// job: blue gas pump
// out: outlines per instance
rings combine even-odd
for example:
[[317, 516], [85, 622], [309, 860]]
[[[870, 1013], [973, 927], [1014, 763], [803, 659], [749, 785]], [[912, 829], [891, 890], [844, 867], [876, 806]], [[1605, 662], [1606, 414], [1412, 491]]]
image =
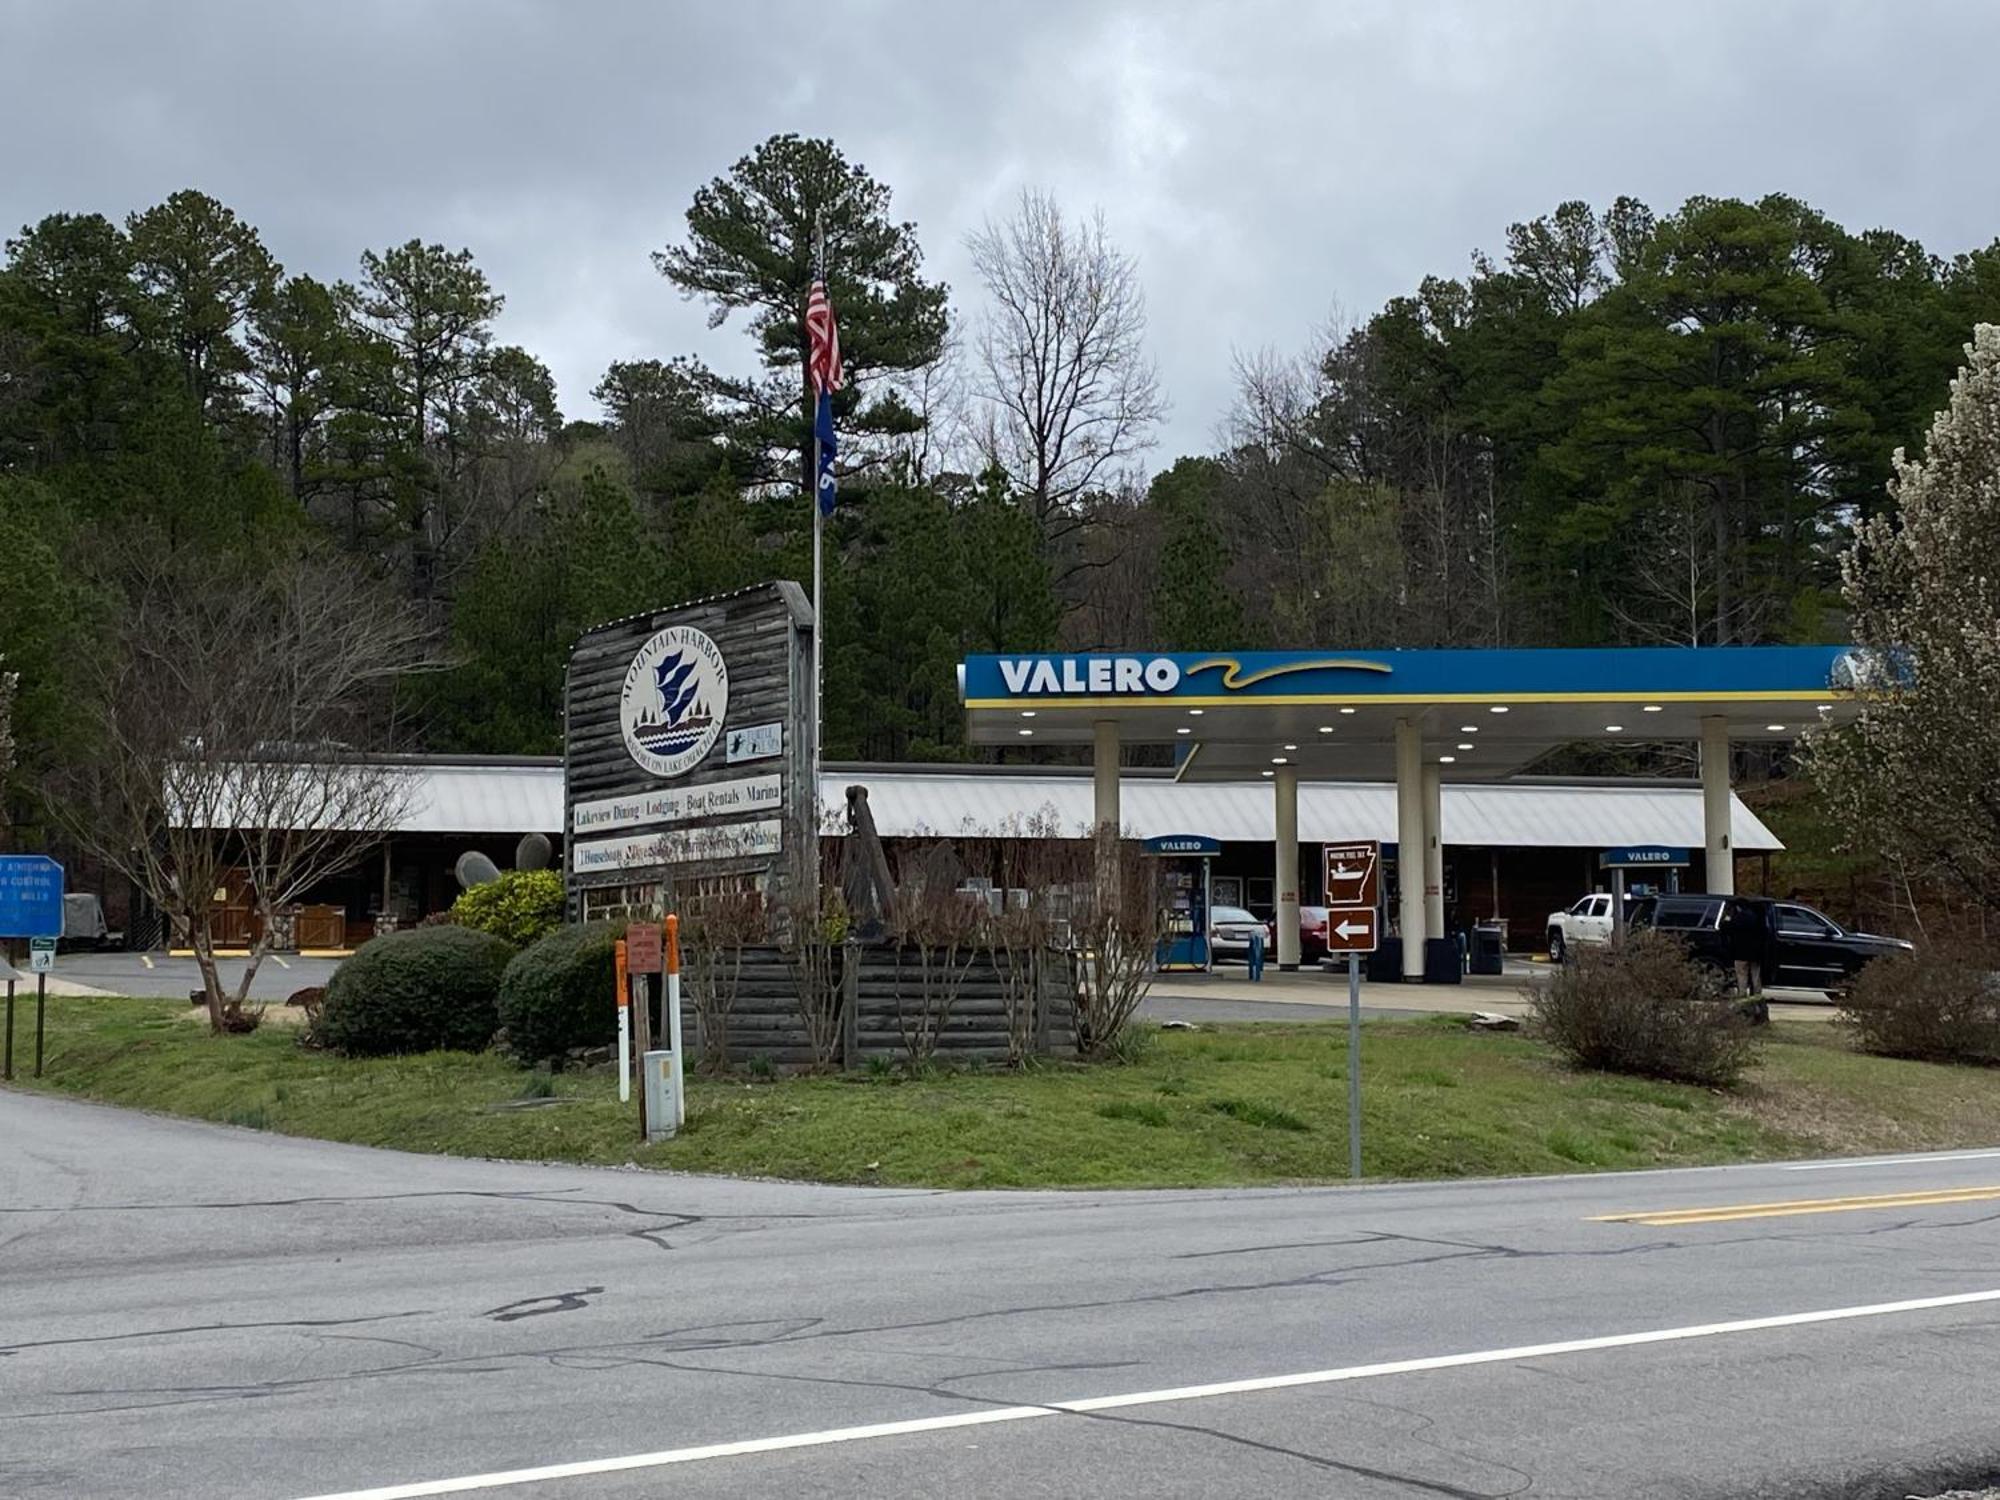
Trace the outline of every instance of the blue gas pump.
[[1144, 855], [1162, 861], [1157, 887], [1160, 894], [1159, 936], [1156, 945], [1156, 968], [1162, 972], [1212, 971], [1213, 959], [1210, 937], [1211, 890], [1210, 863], [1221, 852], [1218, 840], [1199, 835], [1161, 835], [1145, 840]]

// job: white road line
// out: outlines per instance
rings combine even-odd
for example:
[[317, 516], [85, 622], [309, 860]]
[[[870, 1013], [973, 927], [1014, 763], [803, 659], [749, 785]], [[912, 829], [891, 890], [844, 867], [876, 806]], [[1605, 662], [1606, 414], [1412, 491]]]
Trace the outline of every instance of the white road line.
[[156, 967], [154, 961], [150, 955], [142, 953], [140, 956], [143, 966], [150, 971]]
[[2000, 1150], [1982, 1150], [1943, 1154], [1927, 1154], [1898, 1157], [1783, 1164], [1782, 1171], [1816, 1171], [1840, 1169], [1861, 1169], [2000, 1158]]
[[1049, 1403], [988, 1408], [969, 1412], [713, 1444], [326, 1494], [308, 1500], [412, 1500], [558, 1480], [971, 1427], [1205, 1399], [1529, 1359], [1932, 1310], [2000, 1301], [2000, 1288], [1892, 1302], [1561, 1341]]
[[280, 955], [271, 953], [270, 957], [283, 969], [289, 970], [292, 966]]

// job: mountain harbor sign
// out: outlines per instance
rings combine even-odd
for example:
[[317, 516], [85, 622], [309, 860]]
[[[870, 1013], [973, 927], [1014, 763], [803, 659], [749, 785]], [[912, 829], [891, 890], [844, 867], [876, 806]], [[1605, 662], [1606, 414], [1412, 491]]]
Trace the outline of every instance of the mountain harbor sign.
[[565, 784], [566, 884], [572, 916], [586, 920], [661, 909], [692, 882], [748, 885], [769, 891], [783, 879], [785, 860], [814, 851], [814, 734], [811, 611], [803, 591], [790, 582], [775, 582], [615, 621], [584, 633], [570, 655], [565, 690]]

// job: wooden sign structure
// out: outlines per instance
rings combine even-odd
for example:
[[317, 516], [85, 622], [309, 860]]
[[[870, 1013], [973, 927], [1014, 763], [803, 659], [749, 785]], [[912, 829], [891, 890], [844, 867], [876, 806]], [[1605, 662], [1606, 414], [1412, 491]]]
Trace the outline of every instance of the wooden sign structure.
[[[714, 883], [761, 888], [774, 909], [782, 904], [787, 877], [817, 881], [818, 809], [810, 602], [795, 583], [778, 581], [618, 620], [583, 633], [570, 656], [565, 683], [565, 880], [571, 921], [664, 915], [680, 892]], [[635, 972], [659, 973], [663, 961], [631, 958]]]

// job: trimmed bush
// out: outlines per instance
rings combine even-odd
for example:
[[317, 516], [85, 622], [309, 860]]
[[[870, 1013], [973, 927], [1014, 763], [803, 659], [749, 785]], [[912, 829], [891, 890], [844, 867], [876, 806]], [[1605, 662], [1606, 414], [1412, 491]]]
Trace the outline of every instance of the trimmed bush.
[[552, 870], [505, 872], [496, 880], [471, 887], [458, 896], [451, 909], [452, 920], [459, 925], [496, 935], [519, 947], [527, 947], [562, 925], [565, 905], [562, 877]]
[[559, 1063], [570, 1051], [614, 1044], [617, 1032], [616, 1010], [615, 944], [623, 931], [623, 923], [600, 922], [559, 928], [520, 953], [507, 968], [500, 987], [500, 1014], [508, 1050], [525, 1063]]
[[1575, 961], [1530, 992], [1532, 1029], [1578, 1067], [1718, 1087], [1731, 1087], [1756, 1057], [1757, 1045], [1747, 1016], [1728, 1000], [1720, 974], [1691, 960], [1678, 941], [1651, 930], [1639, 930], [1617, 945], [1575, 949]]
[[1896, 953], [1873, 960], [1860, 971], [1840, 1003], [1839, 1018], [1859, 1050], [1881, 1056], [1941, 1062], [1987, 1065], [2000, 1064], [2000, 944], [1965, 942], [1929, 945], [1911, 953]]
[[358, 1056], [445, 1050], [478, 1051], [489, 1045], [498, 1026], [498, 995], [501, 978], [516, 949], [502, 938], [456, 925], [391, 933], [367, 942], [337, 969], [329, 985], [314, 1036], [322, 1044], [341, 1053]]

